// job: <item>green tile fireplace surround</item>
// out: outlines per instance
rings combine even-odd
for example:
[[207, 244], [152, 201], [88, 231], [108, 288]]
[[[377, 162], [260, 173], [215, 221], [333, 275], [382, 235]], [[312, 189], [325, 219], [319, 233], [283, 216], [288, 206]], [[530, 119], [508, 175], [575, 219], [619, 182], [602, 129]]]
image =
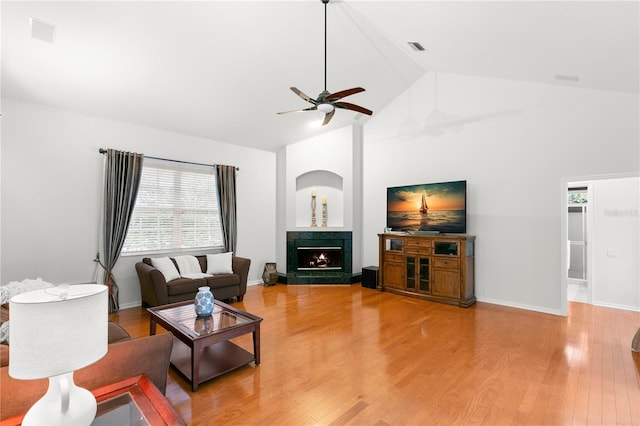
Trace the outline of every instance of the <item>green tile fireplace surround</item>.
[[287, 236], [287, 257], [286, 274], [280, 273], [278, 282], [289, 284], [350, 284], [361, 281], [361, 273], [352, 274], [352, 232], [320, 231], [288, 231]]

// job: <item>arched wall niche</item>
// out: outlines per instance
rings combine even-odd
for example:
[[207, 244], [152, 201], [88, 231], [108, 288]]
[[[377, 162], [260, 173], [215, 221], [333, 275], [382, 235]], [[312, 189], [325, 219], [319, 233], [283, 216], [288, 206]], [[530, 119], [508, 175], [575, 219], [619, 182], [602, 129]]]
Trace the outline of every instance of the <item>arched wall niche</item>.
[[312, 223], [312, 213], [311, 209], [312, 195], [312, 191], [316, 190], [316, 224], [320, 228], [322, 224], [322, 213], [323, 209], [322, 204], [323, 197], [326, 197], [327, 205], [327, 227], [344, 227], [344, 198], [343, 177], [329, 170], [314, 170], [302, 174], [296, 177], [296, 227], [310, 227]]

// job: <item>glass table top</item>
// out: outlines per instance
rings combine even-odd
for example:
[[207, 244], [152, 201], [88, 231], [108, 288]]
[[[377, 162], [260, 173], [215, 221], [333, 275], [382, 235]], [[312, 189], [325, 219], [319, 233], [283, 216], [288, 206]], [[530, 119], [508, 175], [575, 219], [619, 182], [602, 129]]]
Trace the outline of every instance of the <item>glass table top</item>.
[[93, 426], [109, 426], [120, 425], [143, 426], [149, 426], [150, 424], [133, 399], [131, 393], [127, 392], [98, 403], [96, 416], [94, 420], [91, 424]]
[[163, 309], [152, 309], [153, 313], [158, 316], [178, 327], [184, 332], [192, 337], [199, 337], [204, 336], [224, 330], [235, 326], [252, 322], [255, 320], [240, 313], [230, 310], [225, 307], [215, 303], [213, 313], [207, 317], [200, 317], [196, 315], [193, 303], [188, 303], [183, 305], [170, 307]]

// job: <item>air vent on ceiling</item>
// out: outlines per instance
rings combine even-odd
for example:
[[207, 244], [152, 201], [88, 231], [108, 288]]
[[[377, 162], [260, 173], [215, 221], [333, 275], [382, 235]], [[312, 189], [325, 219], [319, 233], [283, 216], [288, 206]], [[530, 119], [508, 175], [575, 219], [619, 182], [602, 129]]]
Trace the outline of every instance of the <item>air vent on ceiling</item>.
[[37, 19], [32, 17], [30, 18], [31, 32], [31, 37], [39, 40], [53, 44], [54, 42], [56, 26]]
[[579, 77], [579, 76], [572, 75], [568, 75], [556, 74], [555, 77], [555, 79], [565, 81], [578, 82], [580, 78]]
[[409, 46], [416, 51], [423, 51], [427, 50], [418, 42], [415, 42], [408, 42]]

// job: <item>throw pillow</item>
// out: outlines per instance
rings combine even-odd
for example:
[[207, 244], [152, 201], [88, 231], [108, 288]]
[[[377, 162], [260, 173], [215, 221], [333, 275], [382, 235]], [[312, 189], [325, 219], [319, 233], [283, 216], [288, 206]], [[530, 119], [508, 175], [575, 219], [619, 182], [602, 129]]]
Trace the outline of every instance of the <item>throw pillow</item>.
[[179, 256], [174, 257], [176, 263], [177, 263], [179, 271], [181, 277], [192, 279], [196, 279], [203, 278], [211, 276], [202, 272], [200, 264], [198, 260], [195, 256], [189, 255]]
[[202, 273], [199, 262], [195, 256], [189, 255], [185, 255], [183, 256], [175, 256], [174, 258], [178, 266], [179, 271], [181, 276], [185, 277], [187, 275], [191, 274]]
[[8, 320], [0, 325], [0, 343], [3, 342], [9, 342], [9, 339], [10, 325]]
[[167, 282], [180, 278], [180, 274], [173, 263], [169, 257], [163, 257], [161, 258], [151, 258], [152, 267], [153, 266], [159, 270], [163, 275]]
[[211, 254], [207, 254], [207, 274], [233, 274], [232, 264], [232, 260], [233, 252], [228, 252], [227, 253]]
[[43, 289], [54, 287], [54, 284], [44, 281], [40, 278], [34, 279], [26, 279], [22, 281], [16, 281], [0, 286], [0, 304], [3, 304], [0, 308], [0, 343], [7, 342], [9, 341], [9, 313], [8, 304], [10, 299], [14, 296], [23, 293]]
[[54, 284], [42, 280], [42, 278], [38, 278], [34, 279], [26, 279], [22, 281], [14, 281], [0, 286], [0, 304], [8, 303], [13, 296], [23, 293], [41, 289], [54, 287]]

